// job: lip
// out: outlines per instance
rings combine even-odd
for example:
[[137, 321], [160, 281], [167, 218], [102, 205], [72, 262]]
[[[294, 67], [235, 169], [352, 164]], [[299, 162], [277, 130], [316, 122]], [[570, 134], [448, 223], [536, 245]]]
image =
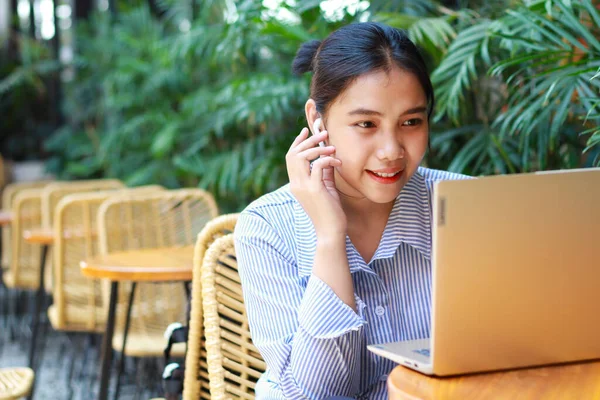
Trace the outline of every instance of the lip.
[[397, 169], [392, 169], [378, 170], [375, 172], [382, 173], [393, 173], [398, 172], [397, 174], [391, 177], [383, 177], [379, 176], [374, 173], [375, 171], [368, 170], [366, 171], [369, 177], [370, 177], [377, 182], [383, 184], [391, 184], [395, 183], [399, 181], [403, 175], [404, 170], [402, 168], [401, 170]]

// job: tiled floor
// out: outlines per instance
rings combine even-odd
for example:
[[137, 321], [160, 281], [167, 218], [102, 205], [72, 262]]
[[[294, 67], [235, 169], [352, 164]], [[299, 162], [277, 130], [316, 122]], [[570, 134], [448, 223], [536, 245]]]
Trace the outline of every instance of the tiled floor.
[[[34, 395], [34, 400], [92, 400], [96, 398], [99, 380], [99, 355], [101, 343], [101, 335], [90, 336], [83, 334], [56, 332], [46, 322], [44, 331], [40, 331], [38, 346], [38, 366], [36, 370], [36, 377]], [[16, 336], [11, 338], [10, 331], [7, 327], [7, 307], [9, 294], [6, 288], [0, 286], [0, 367], [27, 366], [30, 341], [30, 332], [28, 326], [29, 313], [24, 309], [18, 311], [17, 315], [19, 328]], [[158, 359], [137, 360], [127, 359], [125, 372], [122, 377], [119, 399], [137, 399], [146, 400], [156, 397], [161, 397], [160, 384], [160, 374], [162, 370], [162, 360]], [[111, 379], [112, 389], [109, 398], [113, 399], [116, 376], [116, 362], [112, 368], [113, 374]], [[29, 300], [26, 294], [17, 299], [21, 302]], [[69, 371], [72, 364], [73, 376], [69, 381]], [[42, 352], [42, 341], [46, 343]]]

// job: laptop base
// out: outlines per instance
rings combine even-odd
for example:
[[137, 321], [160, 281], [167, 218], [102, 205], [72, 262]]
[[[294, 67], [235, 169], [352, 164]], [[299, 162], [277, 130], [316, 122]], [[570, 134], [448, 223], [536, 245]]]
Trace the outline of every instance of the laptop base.
[[430, 355], [430, 338], [422, 339], [389, 343], [372, 345], [368, 345], [368, 350], [376, 354], [389, 359], [404, 366], [428, 375], [433, 375], [433, 364]]

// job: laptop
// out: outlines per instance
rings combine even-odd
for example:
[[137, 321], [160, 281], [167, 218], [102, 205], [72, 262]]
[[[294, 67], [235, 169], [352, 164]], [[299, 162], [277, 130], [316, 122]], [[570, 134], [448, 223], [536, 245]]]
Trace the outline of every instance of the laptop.
[[431, 337], [427, 339], [369, 345], [370, 351], [425, 374], [442, 376], [580, 361], [600, 358], [600, 168], [585, 169], [486, 177], [470, 180], [436, 182], [434, 189], [433, 212]]

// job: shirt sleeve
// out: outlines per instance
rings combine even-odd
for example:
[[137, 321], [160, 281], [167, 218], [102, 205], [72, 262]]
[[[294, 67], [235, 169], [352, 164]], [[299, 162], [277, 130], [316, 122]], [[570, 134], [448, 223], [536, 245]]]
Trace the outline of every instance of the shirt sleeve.
[[355, 295], [358, 313], [342, 301], [329, 286], [314, 275], [308, 279], [299, 277], [297, 267], [291, 258], [283, 240], [266, 220], [257, 214], [246, 212], [239, 217], [235, 232], [235, 243], [238, 266], [253, 341], [266, 362], [271, 378], [276, 378], [285, 398], [297, 398], [320, 399], [330, 396], [357, 396], [359, 387], [360, 356], [364, 341], [362, 333], [364, 303]]

